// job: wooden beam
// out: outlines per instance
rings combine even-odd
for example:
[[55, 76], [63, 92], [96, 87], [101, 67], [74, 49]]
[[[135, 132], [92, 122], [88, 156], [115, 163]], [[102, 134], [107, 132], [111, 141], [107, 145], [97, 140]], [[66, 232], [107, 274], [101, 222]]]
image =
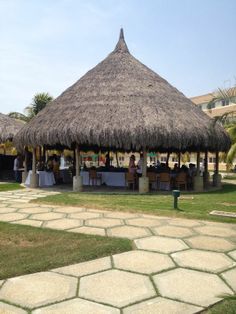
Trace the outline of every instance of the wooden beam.
[[217, 151], [215, 156], [216, 160], [215, 167], [215, 174], [218, 174], [219, 172], [219, 152]]
[[143, 152], [143, 163], [142, 176], [145, 177], [146, 177], [147, 173], [147, 152], [145, 149]]
[[79, 146], [80, 145], [76, 144], [75, 154], [76, 164], [76, 177], [80, 176], [80, 153]]
[[35, 174], [36, 174], [36, 152], [37, 148], [33, 148], [32, 161], [32, 173]]

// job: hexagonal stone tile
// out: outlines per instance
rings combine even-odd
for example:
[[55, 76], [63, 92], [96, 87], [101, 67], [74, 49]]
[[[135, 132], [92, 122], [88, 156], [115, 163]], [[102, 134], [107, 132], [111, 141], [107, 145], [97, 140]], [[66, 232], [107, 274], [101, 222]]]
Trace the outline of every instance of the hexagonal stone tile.
[[223, 273], [222, 275], [223, 277], [226, 281], [233, 289], [236, 293], [236, 268], [229, 270]]
[[151, 252], [137, 250], [137, 251], [126, 252], [121, 254], [118, 254], [113, 256], [114, 264], [115, 268], [119, 268], [124, 270], [128, 270], [142, 273], [149, 274], [161, 271], [167, 269], [172, 268], [175, 266], [171, 259], [167, 256], [163, 254]]
[[35, 227], [41, 227], [42, 223], [42, 221], [32, 220], [28, 219], [24, 219], [22, 220], [21, 220], [13, 222], [14, 224], [29, 225]]
[[27, 314], [27, 312], [22, 309], [16, 307], [12, 305], [7, 304], [2, 302], [0, 302], [0, 313], [5, 314]]
[[147, 229], [143, 228], [136, 227], [132, 226], [122, 226], [120, 227], [115, 227], [107, 231], [109, 237], [110, 236], [133, 239], [148, 236], [150, 235], [150, 233]]
[[100, 214], [88, 212], [83, 212], [79, 213], [74, 213], [70, 214], [70, 218], [81, 219], [85, 220], [88, 219], [92, 218], [96, 218], [100, 217]]
[[202, 223], [198, 221], [194, 220], [192, 220], [176, 218], [177, 219], [172, 219], [167, 222], [171, 225], [186, 227], [191, 227], [189, 228], [202, 225]]
[[102, 258], [86, 262], [76, 264], [58, 268], [53, 270], [52, 271], [60, 273], [65, 275], [69, 275], [79, 277], [97, 272], [104, 270], [110, 269], [112, 266], [110, 257], [104, 257], [106, 258]]
[[91, 227], [90, 227], [85, 226], [81, 227], [73, 229], [67, 230], [70, 232], [80, 233], [89, 234], [105, 236], [106, 235], [105, 230], [106, 229]]
[[122, 307], [127, 305], [156, 295], [156, 293], [149, 278], [146, 276], [123, 271], [115, 270], [109, 270], [107, 271], [83, 277], [80, 281], [79, 292], [79, 296], [83, 297], [87, 299], [111, 305], [118, 307]]
[[106, 228], [116, 226], [122, 225], [124, 224], [120, 219], [106, 218], [100, 218], [96, 219], [93, 219], [86, 221], [86, 225], [88, 226], [92, 226]]
[[216, 251], [223, 252], [231, 250], [235, 247], [236, 247], [233, 243], [226, 239], [215, 237], [199, 235], [185, 240], [191, 247], [199, 249], [211, 250]]
[[199, 250], [192, 249], [182, 252], [178, 252], [171, 255], [172, 257], [179, 266], [183, 267], [187, 267], [201, 270], [213, 272], [219, 272], [225, 270], [225, 269], [233, 267], [236, 263], [224, 254], [222, 253], [211, 252]]
[[136, 245], [139, 249], [154, 251], [165, 253], [169, 253], [184, 250], [188, 248], [187, 246], [182, 240], [164, 237], [154, 236], [153, 236], [141, 239], [134, 240]]
[[156, 297], [158, 298], [151, 299], [128, 307], [123, 310], [123, 314], [177, 314], [192, 314], [200, 311], [203, 308], [184, 303], [175, 301], [160, 297]]
[[56, 212], [65, 213], [69, 214], [81, 212], [85, 211], [85, 209], [84, 208], [76, 207], [59, 207], [57, 208], [56, 208], [52, 211]]
[[59, 303], [33, 311], [32, 314], [74, 314], [78, 313], [95, 314], [119, 314], [120, 312], [119, 310], [111, 307], [85, 300], [78, 298]]
[[2, 285], [4, 281], [2, 280], [0, 280], [0, 288], [1, 286]]
[[236, 231], [232, 229], [224, 227], [212, 226], [205, 226], [201, 227], [198, 227], [194, 229], [199, 233], [212, 236], [225, 237], [227, 237], [236, 236]]
[[57, 219], [65, 217], [64, 216], [64, 214], [51, 212], [49, 213], [44, 213], [34, 214], [30, 216], [30, 219], [42, 220], [44, 221]]
[[50, 221], [45, 223], [44, 227], [55, 229], [63, 230], [75, 228], [81, 226], [82, 226], [82, 221], [73, 219], [63, 218], [62, 219]]
[[229, 253], [229, 254], [232, 258], [236, 260], [236, 250]]
[[208, 306], [217, 302], [222, 299], [219, 296], [226, 294], [232, 294], [232, 291], [226, 285], [217, 275], [191, 270], [181, 268], [177, 268], [154, 276], [153, 278], [156, 285], [161, 295], [172, 299], [176, 299], [198, 305], [203, 306]]
[[26, 218], [28, 216], [27, 214], [19, 213], [15, 212], [17, 213], [12, 213], [0, 214], [0, 221], [9, 222], [18, 220]]
[[138, 217], [138, 214], [123, 212], [108, 212], [110, 213], [106, 213], [105, 216], [106, 217], [111, 218], [126, 219]]
[[181, 238], [189, 236], [190, 236], [194, 233], [191, 230], [183, 227], [169, 226], [163, 226], [161, 227], [153, 228], [153, 229], [157, 234], [172, 237], [177, 237]]
[[51, 211], [51, 209], [50, 208], [38, 207], [26, 207], [28, 208], [23, 208], [19, 210], [19, 212], [31, 214], [42, 213], [46, 213]]
[[17, 207], [18, 209], [22, 208], [20, 209], [24, 209], [28, 207], [33, 208], [33, 207], [37, 207], [40, 205], [36, 204], [30, 204], [32, 203], [28, 204], [27, 203], [25, 204], [19, 203], [15, 202], [17, 203], [14, 202], [14, 204], [10, 204], [9, 207], [15, 207], [13, 208]]
[[5, 207], [1, 207], [0, 210], [0, 214], [6, 213], [10, 213], [18, 211], [17, 210], [17, 208]]
[[161, 221], [156, 219], [140, 218], [136, 218], [134, 219], [130, 219], [126, 220], [126, 223], [129, 225], [139, 226], [148, 227], [152, 227], [157, 226], [161, 224]]
[[37, 273], [8, 279], [4, 285], [0, 290], [0, 299], [4, 300], [11, 303], [17, 304], [23, 307], [33, 308], [69, 298], [75, 297], [77, 286], [77, 279], [59, 274], [48, 272], [40, 272], [42, 273]]

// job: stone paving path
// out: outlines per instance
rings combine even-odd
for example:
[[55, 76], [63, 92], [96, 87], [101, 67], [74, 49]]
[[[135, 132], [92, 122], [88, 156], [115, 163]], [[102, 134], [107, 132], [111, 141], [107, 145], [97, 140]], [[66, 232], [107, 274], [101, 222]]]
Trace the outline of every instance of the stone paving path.
[[153, 216], [149, 215], [60, 206], [30, 204], [30, 200], [56, 193], [51, 191], [25, 189], [17, 191], [0, 193], [0, 221], [65, 230], [73, 232], [128, 238], [134, 240], [135, 250], [87, 262], [76, 264], [47, 271], [18, 277], [0, 281], [0, 313], [65, 314], [74, 314], [78, 313], [93, 314], [119, 314], [146, 314], [171, 313], [187, 314], [200, 312], [206, 307], [219, 301], [224, 294], [234, 294], [236, 290], [236, 225], [202, 221]]

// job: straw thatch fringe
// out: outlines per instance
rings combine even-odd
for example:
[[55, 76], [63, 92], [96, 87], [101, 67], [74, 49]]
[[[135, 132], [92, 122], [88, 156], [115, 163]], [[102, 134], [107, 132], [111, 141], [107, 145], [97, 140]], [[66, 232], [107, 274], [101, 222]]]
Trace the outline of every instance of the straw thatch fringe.
[[16, 144], [20, 149], [25, 145], [33, 146], [46, 144], [51, 146], [59, 144], [71, 147], [75, 142], [85, 147], [98, 146], [126, 150], [140, 150], [146, 147], [151, 150], [192, 151], [207, 149], [211, 151], [225, 151], [229, 149], [230, 143], [229, 137], [219, 124], [214, 124], [209, 117], [180, 92], [157, 74], [141, 63], [131, 55], [124, 40], [123, 31], [121, 31], [120, 38], [113, 52], [104, 60], [91, 70], [53, 101], [18, 133], [15, 139]]
[[0, 113], [0, 143], [3, 143], [7, 141], [8, 140], [12, 140], [13, 138], [19, 130], [23, 127], [24, 123], [19, 120], [16, 120], [6, 115]]

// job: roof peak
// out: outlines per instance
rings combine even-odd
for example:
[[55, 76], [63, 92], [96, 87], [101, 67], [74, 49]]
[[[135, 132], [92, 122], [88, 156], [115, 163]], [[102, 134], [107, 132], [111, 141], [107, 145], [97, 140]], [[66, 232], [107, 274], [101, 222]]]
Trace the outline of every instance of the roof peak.
[[120, 30], [120, 32], [119, 39], [117, 44], [114, 50], [114, 52], [119, 53], [129, 53], [129, 50], [125, 41], [124, 36], [124, 32], [122, 27]]

